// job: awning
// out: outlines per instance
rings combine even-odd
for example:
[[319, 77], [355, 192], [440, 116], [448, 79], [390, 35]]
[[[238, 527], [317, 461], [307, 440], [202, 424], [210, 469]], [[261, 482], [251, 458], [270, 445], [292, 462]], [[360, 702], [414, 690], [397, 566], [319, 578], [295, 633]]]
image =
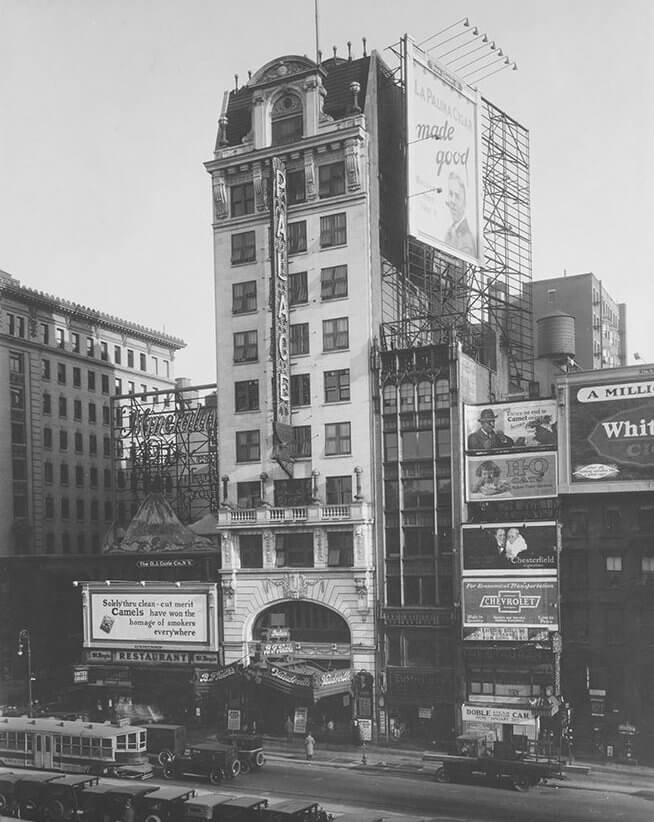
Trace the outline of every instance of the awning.
[[287, 666], [271, 665], [257, 671], [257, 678], [262, 684], [288, 694], [316, 702], [323, 698], [343, 693], [350, 693], [352, 685], [352, 672], [351, 668], [324, 671], [309, 664]]

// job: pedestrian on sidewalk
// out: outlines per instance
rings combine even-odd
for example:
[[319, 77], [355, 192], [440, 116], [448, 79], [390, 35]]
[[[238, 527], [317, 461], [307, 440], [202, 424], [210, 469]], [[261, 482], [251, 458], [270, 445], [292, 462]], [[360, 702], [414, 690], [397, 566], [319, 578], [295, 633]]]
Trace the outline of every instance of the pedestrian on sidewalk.
[[304, 741], [306, 756], [307, 761], [311, 761], [313, 757], [315, 745], [315, 740], [310, 731], [309, 731], [305, 737]]
[[294, 724], [290, 716], [287, 716], [285, 723], [285, 729], [287, 742], [292, 742], [293, 740]]

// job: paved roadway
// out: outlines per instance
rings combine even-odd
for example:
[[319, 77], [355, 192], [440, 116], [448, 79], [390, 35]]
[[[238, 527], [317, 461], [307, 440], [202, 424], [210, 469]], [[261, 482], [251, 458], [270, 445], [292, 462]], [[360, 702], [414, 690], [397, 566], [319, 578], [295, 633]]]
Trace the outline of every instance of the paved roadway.
[[[481, 783], [458, 785], [437, 783], [426, 774], [394, 773], [390, 771], [360, 771], [335, 767], [327, 763], [269, 760], [262, 771], [243, 776], [222, 785], [218, 790], [230, 794], [246, 794], [278, 800], [298, 797], [318, 801], [338, 819], [338, 815], [348, 810], [360, 808], [379, 810], [389, 822], [475, 822], [596, 822], [651, 822], [654, 818], [654, 790], [629, 793], [615, 791], [595, 785], [588, 789], [556, 782], [536, 787], [526, 793], [518, 793], [507, 787], [490, 787]], [[204, 791], [216, 789], [204, 782], [188, 781], [181, 783]]]

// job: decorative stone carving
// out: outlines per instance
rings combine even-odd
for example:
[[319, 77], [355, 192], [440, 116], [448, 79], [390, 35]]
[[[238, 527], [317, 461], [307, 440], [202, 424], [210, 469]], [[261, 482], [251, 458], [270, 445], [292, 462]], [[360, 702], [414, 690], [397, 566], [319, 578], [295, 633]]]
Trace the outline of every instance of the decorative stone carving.
[[313, 200], [316, 198], [317, 194], [315, 182], [315, 167], [314, 154], [313, 150], [307, 150], [304, 155], [305, 184], [306, 196], [307, 200]]
[[322, 529], [316, 529], [314, 532], [314, 549], [316, 565], [320, 567], [327, 567], [327, 555], [328, 549], [326, 532]]
[[358, 600], [358, 608], [363, 620], [366, 621], [368, 612], [370, 611], [370, 605], [372, 589], [372, 584], [370, 571], [366, 571], [364, 575], [361, 575], [354, 578], [355, 588]]
[[264, 560], [264, 567], [269, 568], [273, 568], [275, 565], [275, 558], [274, 537], [271, 530], [264, 531], [262, 536]]
[[259, 212], [266, 210], [267, 206], [267, 202], [265, 182], [263, 174], [263, 170], [262, 163], [260, 161], [253, 163], [253, 183], [255, 202], [255, 209]]
[[228, 215], [228, 200], [227, 189], [223, 175], [215, 175], [213, 182], [213, 192], [215, 219], [225, 219]]
[[225, 614], [233, 614], [236, 609], [236, 593], [237, 589], [236, 574], [233, 569], [230, 577], [223, 578], [221, 583], [223, 598], [223, 610]]
[[364, 526], [359, 525], [355, 527], [353, 534], [353, 540], [354, 562], [355, 566], [360, 567], [366, 565], [365, 534]]
[[225, 569], [233, 569], [233, 543], [231, 534], [227, 533], [223, 533], [221, 536], [221, 553], [222, 567]]
[[264, 581], [264, 587], [268, 594], [271, 588], [276, 588], [280, 590], [283, 597], [291, 599], [301, 599], [307, 596], [310, 590], [313, 596], [324, 594], [326, 584], [325, 580], [308, 577], [301, 573], [286, 573], [279, 577], [273, 577]]
[[351, 138], [345, 141], [345, 158], [346, 174], [348, 190], [352, 191], [360, 189], [361, 184], [360, 156], [359, 147], [359, 141], [355, 139]]

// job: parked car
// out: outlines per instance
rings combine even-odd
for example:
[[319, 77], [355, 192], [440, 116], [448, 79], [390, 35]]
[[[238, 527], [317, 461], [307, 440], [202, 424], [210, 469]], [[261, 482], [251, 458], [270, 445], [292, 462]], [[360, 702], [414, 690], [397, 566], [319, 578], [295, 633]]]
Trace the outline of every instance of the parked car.
[[238, 755], [241, 766], [241, 773], [247, 774], [252, 770], [259, 770], [265, 765], [265, 757], [263, 749], [263, 741], [261, 736], [245, 734], [235, 734], [223, 737], [219, 741], [224, 744], [235, 745], [238, 751]]
[[259, 817], [261, 811], [266, 808], [268, 803], [267, 799], [246, 796], [236, 797], [228, 797], [216, 794], [205, 794], [186, 803], [186, 822], [251, 822]]
[[18, 808], [17, 785], [22, 778], [24, 778], [24, 774], [9, 772], [0, 774], [0, 813], [4, 816], [18, 816]]
[[330, 822], [334, 818], [324, 810], [321, 807], [318, 802], [309, 802], [299, 799], [295, 799], [285, 801], [261, 811], [260, 818], [266, 822], [286, 822], [291, 819], [297, 822]]
[[98, 777], [80, 774], [46, 775], [29, 773], [25, 775], [16, 785], [16, 797], [22, 818], [38, 821], [61, 822], [74, 819], [80, 822], [89, 818], [84, 810], [81, 803], [81, 791], [99, 783]]
[[217, 784], [224, 779], [232, 779], [240, 773], [241, 767], [236, 746], [217, 743], [202, 743], [191, 747], [181, 755], [175, 755], [165, 763], [163, 773], [165, 778], [169, 779], [193, 775], [206, 777], [212, 784]]
[[137, 819], [143, 822], [178, 822], [184, 818], [186, 801], [195, 796], [195, 790], [191, 789], [186, 791], [181, 788], [172, 786], [164, 786], [150, 793], [138, 797], [134, 803]]
[[[120, 784], [114, 782], [110, 784], [104, 783], [92, 785], [82, 790], [79, 797], [82, 810], [92, 822], [108, 818], [112, 820], [121, 820], [130, 814], [125, 812], [137, 807], [140, 799], [144, 796], [159, 790], [159, 786], [128, 783]], [[134, 812], [134, 819], [138, 818]]]

